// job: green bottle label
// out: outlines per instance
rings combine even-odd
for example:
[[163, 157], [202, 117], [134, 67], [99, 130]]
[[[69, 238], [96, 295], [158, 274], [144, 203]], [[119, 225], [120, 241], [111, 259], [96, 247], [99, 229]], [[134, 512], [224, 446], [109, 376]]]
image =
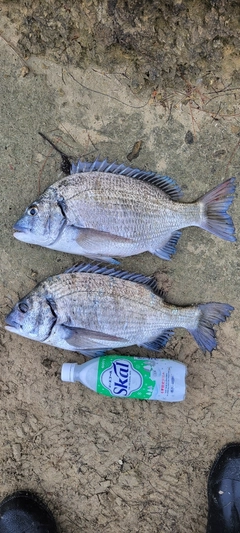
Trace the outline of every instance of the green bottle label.
[[164, 361], [165, 365], [161, 364], [162, 361], [154, 359], [142, 359], [125, 356], [106, 356], [99, 358], [97, 386], [97, 392], [108, 396], [125, 397], [143, 399], [159, 399], [174, 392], [174, 382], [171, 383], [172, 379], [170, 370], [170, 365], [166, 365], [166, 361]]

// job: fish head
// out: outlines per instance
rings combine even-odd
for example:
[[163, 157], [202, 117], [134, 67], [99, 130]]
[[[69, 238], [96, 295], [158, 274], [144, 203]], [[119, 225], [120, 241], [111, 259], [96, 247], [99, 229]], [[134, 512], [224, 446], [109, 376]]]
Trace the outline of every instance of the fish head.
[[66, 222], [66, 218], [65, 211], [66, 207], [63, 197], [59, 196], [57, 190], [52, 187], [50, 187], [35, 201], [28, 206], [24, 214], [14, 225], [14, 237], [23, 242], [45, 246], [49, 246], [57, 240]]
[[56, 313], [55, 315], [53, 300], [45, 296], [42, 291], [37, 288], [30, 293], [18, 302], [7, 316], [5, 319], [5, 329], [9, 331], [28, 338], [42, 342], [46, 341], [51, 334], [51, 332], [57, 320]]

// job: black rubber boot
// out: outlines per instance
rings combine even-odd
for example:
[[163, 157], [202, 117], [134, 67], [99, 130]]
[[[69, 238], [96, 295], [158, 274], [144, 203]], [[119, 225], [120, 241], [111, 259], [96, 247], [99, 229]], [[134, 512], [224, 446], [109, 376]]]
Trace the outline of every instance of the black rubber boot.
[[33, 493], [25, 491], [19, 491], [21, 492], [16, 492], [6, 497], [0, 504], [0, 533], [57, 533], [57, 528], [56, 523], [51, 512], [43, 502]]
[[209, 507], [208, 514], [207, 533], [240, 533], [240, 444], [231, 443], [224, 447], [218, 454], [209, 474], [208, 487], [208, 497]]

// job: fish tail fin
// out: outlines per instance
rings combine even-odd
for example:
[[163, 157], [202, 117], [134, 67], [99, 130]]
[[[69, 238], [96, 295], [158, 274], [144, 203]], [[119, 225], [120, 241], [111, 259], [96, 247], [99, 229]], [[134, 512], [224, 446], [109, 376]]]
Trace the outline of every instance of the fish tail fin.
[[217, 303], [213, 302], [211, 303], [201, 304], [197, 305], [200, 312], [198, 323], [196, 328], [188, 328], [189, 332], [192, 334], [200, 348], [204, 351], [208, 351], [210, 352], [217, 347], [217, 343], [213, 326], [220, 323], [225, 321], [227, 317], [229, 317], [231, 313], [234, 309], [231, 305], [222, 303]]
[[201, 222], [200, 227], [221, 238], [228, 241], [236, 242], [235, 230], [231, 216], [226, 212], [232, 203], [236, 187], [234, 176], [219, 185], [203, 196], [197, 201], [204, 206], [204, 220]]

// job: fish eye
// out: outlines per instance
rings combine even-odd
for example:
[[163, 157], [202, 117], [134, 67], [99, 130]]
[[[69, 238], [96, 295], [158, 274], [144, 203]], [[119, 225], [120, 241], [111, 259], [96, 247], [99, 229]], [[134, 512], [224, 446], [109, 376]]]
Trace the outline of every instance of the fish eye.
[[38, 209], [37, 205], [33, 205], [29, 207], [27, 211], [28, 215], [34, 216], [38, 213]]
[[28, 311], [28, 305], [26, 303], [20, 302], [22, 303], [19, 303], [18, 307], [20, 311], [20, 312], [25, 313]]

